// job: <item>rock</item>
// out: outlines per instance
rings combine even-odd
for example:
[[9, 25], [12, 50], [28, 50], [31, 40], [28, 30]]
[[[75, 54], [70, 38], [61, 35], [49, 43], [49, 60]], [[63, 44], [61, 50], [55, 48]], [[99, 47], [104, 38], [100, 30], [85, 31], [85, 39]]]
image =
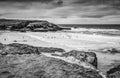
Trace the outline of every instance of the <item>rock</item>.
[[42, 55], [29, 54], [26, 54], [22, 55], [14, 55], [0, 56], [0, 78], [102, 78], [102, 76], [95, 70], [85, 68], [82, 66], [80, 66], [76, 64], [72, 64], [56, 58], [53, 58]]
[[107, 53], [113, 54], [120, 53], [120, 48], [104, 48], [106, 49], [102, 49], [98, 52]]
[[4, 46], [1, 42], [0, 45], [0, 50], [3, 49]]
[[108, 51], [108, 52], [113, 54], [118, 53], [120, 53], [120, 50], [116, 49], [117, 48], [112, 48], [106, 51]]
[[62, 54], [63, 58], [64, 56], [67, 57], [72, 56], [81, 61], [90, 63], [91, 64], [97, 68], [97, 58], [95, 53], [91, 52], [86, 52], [74, 50], [71, 51], [66, 53], [64, 53]]
[[15, 42], [19, 42], [16, 40], [12, 41]]
[[87, 54], [86, 61], [91, 64], [97, 68], [97, 60], [98, 62], [96, 54], [92, 52], [85, 52], [86, 56]]
[[[34, 47], [29, 45], [16, 43], [12, 43], [14, 44], [6, 44], [8, 45], [2, 44], [4, 45], [3, 48], [0, 53], [0, 78], [103, 78], [102, 74], [96, 69], [91, 69], [93, 68], [84, 65], [88, 63], [84, 63], [78, 64], [77, 61], [74, 63], [73, 62], [64, 60], [65, 59], [69, 59], [64, 57], [74, 56], [73, 59], [73, 61], [75, 56], [75, 59], [81, 60], [84, 62], [88, 62], [92, 64], [92, 63], [94, 59], [92, 58], [96, 55], [95, 54], [91, 52], [92, 53], [86, 53], [74, 50], [69, 52], [70, 53], [64, 53], [61, 55], [52, 57], [41, 54], [43, 52], [52, 54], [58, 52], [56, 53], [66, 52], [63, 49], [59, 48], [55, 48], [49, 47], [51, 48], [45, 47]], [[73, 58], [69, 58], [71, 59]], [[93, 60], [90, 60], [91, 59]]]
[[[50, 31], [55, 31], [62, 30], [62, 28], [55, 24], [51, 23], [50, 22], [41, 20], [42, 21], [38, 20], [19, 20], [5, 19], [0, 19], [0, 30], [4, 30], [17, 31], [26, 32], [27, 31], [47, 31], [45, 30]], [[39, 27], [39, 30], [38, 29]]]
[[120, 78], [120, 65], [116, 66], [112, 68], [108, 71], [107, 72], [107, 78]]
[[0, 54], [4, 55], [11, 54], [40, 54], [40, 51], [39, 53], [37, 47], [35, 47], [24, 44], [12, 43], [14, 44], [9, 44], [5, 46], [4, 47], [0, 53]]
[[65, 52], [65, 50], [60, 48], [46, 47], [38, 47], [38, 50], [39, 52], [50, 53], [60, 52], [61, 53]]
[[39, 31], [37, 30], [42, 31], [54, 31], [61, 30], [60, 27], [52, 23], [50, 23], [46, 21], [42, 22], [36, 22], [28, 23], [30, 24], [26, 27], [29, 28], [33, 31], [36, 31], [34, 30]]
[[4, 30], [17, 31], [24, 32], [28, 31], [41, 32], [54, 31], [65, 30], [69, 30], [72, 28], [66, 28], [68, 27], [64, 28], [66, 27], [61, 27], [55, 24], [51, 23], [47, 21], [41, 20], [19, 20], [15, 19], [17, 20], [9, 19], [0, 19], [0, 30]]
[[11, 54], [35, 54], [48, 53], [53, 53], [58, 52], [62, 53], [66, 51], [65, 50], [60, 48], [46, 47], [35, 47], [25, 44], [13, 43], [11, 44], [10, 44], [3, 46], [3, 44], [0, 44], [0, 48], [1, 48], [0, 54], [4, 55]]

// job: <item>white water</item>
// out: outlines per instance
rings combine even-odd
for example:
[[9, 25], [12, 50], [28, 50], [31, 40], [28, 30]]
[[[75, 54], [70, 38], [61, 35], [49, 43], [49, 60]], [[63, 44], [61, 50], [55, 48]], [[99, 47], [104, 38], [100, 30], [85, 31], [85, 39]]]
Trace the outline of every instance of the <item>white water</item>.
[[120, 31], [120, 30], [116, 29], [98, 29], [88, 28], [90, 29], [86, 28], [71, 28], [71, 31], [93, 31], [91, 32], [98, 31], [110, 31], [108, 32], [113, 31]]

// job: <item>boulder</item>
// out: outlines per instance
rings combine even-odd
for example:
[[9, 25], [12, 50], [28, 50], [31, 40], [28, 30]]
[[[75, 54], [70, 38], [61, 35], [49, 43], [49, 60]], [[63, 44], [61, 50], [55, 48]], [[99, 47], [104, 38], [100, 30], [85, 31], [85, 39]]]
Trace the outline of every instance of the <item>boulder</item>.
[[102, 76], [95, 70], [85, 68], [82, 66], [80, 66], [76, 64], [69, 63], [59, 59], [55, 58], [48, 57], [43, 55], [27, 54], [23, 54], [25, 55], [12, 55], [0, 56], [0, 78], [102, 78]]
[[120, 48], [107, 48], [103, 49], [100, 49], [99, 52], [106, 53], [107, 53], [113, 54], [120, 53]]
[[112, 68], [108, 71], [107, 72], [107, 78], [120, 78], [120, 65], [116, 66]]
[[35, 47], [24, 44], [14, 43], [12, 44], [5, 45], [0, 53], [1, 55], [14, 54], [39, 54], [41, 53], [37, 51], [39, 50]]
[[[81, 64], [78, 64], [77, 61], [73, 63], [73, 62], [65, 60], [65, 59], [69, 59], [64, 57], [67, 57], [72, 56], [76, 59], [81, 60], [79, 61], [87, 62], [94, 65], [93, 60], [95, 60], [95, 58], [96, 54], [91, 52], [85, 52], [73, 50], [68, 53], [64, 53], [60, 56], [53, 57], [49, 56], [48, 56], [41, 54], [42, 52], [46, 53], [50, 53], [51, 54], [57, 52], [65, 52], [65, 50], [59, 48], [55, 48], [49, 47], [51, 48], [45, 47], [35, 47], [25, 44], [14, 43], [10, 44], [0, 44], [0, 45], [4, 45], [0, 52], [0, 78], [103, 78], [103, 76], [97, 69], [93, 69], [90, 67], [84, 65], [84, 63]], [[96, 61], [97, 63], [97, 60]], [[85, 63], [86, 64], [88, 63]]]
[[120, 50], [119, 50], [115, 48], [110, 48], [112, 49], [108, 49], [107, 52], [110, 53], [115, 54], [116, 53], [120, 53]]
[[97, 58], [95, 53], [91, 52], [86, 52], [74, 50], [71, 51], [66, 53], [64, 53], [62, 54], [63, 58], [64, 56], [67, 57], [72, 56], [81, 61], [90, 63], [91, 64], [97, 68]]
[[2, 50], [4, 46], [1, 42], [0, 45], [0, 50]]
[[0, 53], [1, 55], [14, 54], [35, 54], [48, 53], [53, 53], [58, 52], [62, 53], [66, 51], [65, 50], [60, 48], [46, 47], [36, 47], [25, 44], [13, 43], [12, 44], [8, 44], [6, 45], [0, 44], [0, 49], [1, 49]]
[[65, 50], [60, 48], [46, 47], [38, 47], [38, 50], [39, 52], [50, 53], [60, 52], [61, 53], [65, 52]]

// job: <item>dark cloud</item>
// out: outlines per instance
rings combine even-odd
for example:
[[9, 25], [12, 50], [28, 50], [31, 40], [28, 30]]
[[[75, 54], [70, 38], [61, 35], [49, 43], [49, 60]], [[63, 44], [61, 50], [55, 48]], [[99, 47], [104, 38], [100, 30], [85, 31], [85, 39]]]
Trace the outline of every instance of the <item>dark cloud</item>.
[[[1, 1], [0, 4], [0, 8], [7, 9], [24, 9], [22, 10], [27, 9], [32, 9], [30, 8], [35, 9], [39, 9], [37, 10], [45, 9], [49, 9], [56, 8], [61, 6], [63, 2], [60, 0], [36, 0], [32, 1], [34, 0], [11, 0], [7, 1], [9, 0], [3, 0], [5, 1], [0, 0]], [[40, 2], [35, 2], [38, 1]], [[13, 3], [12, 1], [13, 1], [14, 1]], [[16, 3], [15, 1], [17, 1]], [[20, 1], [20, 2], [19, 3], [19, 1]], [[27, 1], [28, 1], [28, 2], [27, 3]]]
[[0, 13], [0, 16], [3, 16], [8, 15], [13, 13]]
[[38, 2], [47, 3], [52, 1], [54, 0], [0, 0], [0, 1], [5, 2]]
[[3, 9], [29, 9], [29, 6], [33, 5], [32, 4], [30, 1], [29, 4], [25, 2], [19, 2], [21, 3], [17, 2], [0, 2], [0, 8]]
[[0, 14], [0, 16], [3, 16], [3, 14]]
[[72, 3], [74, 4], [78, 4], [81, 5], [79, 4], [83, 5], [81, 4], [86, 5], [106, 5], [110, 6], [114, 9], [120, 9], [120, 0], [77, 0]]
[[59, 0], [57, 1], [56, 2], [57, 5], [62, 5], [63, 3], [63, 1], [61, 0]]
[[[65, 19], [67, 21], [66, 19], [78, 21], [79, 23], [79, 19], [83, 18], [84, 19], [95, 19], [93, 18], [97, 19], [106, 18], [104, 17], [114, 18], [109, 16], [116, 16], [120, 15], [120, 0], [0, 0], [0, 16], [7, 17], [19, 17], [17, 18], [21, 17], [26, 18], [28, 17], [33, 18], [31, 17], [40, 18], [51, 18], [51, 19], [55, 18]], [[58, 19], [55, 19], [55, 20], [56, 21]]]
[[106, 15], [84, 15], [80, 17], [87, 18], [101, 18], [105, 16]]
[[72, 3], [81, 4], [89, 4], [93, 5], [94, 3], [94, 5], [103, 4], [114, 5], [118, 5], [119, 7], [120, 3], [120, 0], [74, 0], [76, 1]]

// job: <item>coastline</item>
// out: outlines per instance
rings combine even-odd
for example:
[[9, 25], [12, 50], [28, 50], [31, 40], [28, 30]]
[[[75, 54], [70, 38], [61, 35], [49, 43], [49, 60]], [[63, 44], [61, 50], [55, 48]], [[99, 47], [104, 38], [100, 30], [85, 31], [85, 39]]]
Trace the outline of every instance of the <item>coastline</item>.
[[[77, 37], [73, 38], [72, 39], [73, 35], [73, 34], [64, 33], [58, 32], [29, 32], [24, 33], [16, 32], [6, 32], [1, 35], [0, 36], [1, 37], [0, 42], [6, 44], [15, 43], [19, 43], [26, 44], [34, 46], [51, 47], [53, 47], [65, 49], [67, 52], [71, 50], [89, 51], [94, 51], [96, 53], [98, 60], [98, 67], [101, 71], [106, 72], [106, 69], [108, 69], [112, 67], [113, 66], [112, 64], [114, 63], [116, 65], [120, 63], [115, 61], [119, 61], [120, 57], [119, 56], [120, 54], [115, 54], [103, 53], [99, 51], [99, 49], [107, 47], [114, 47], [119, 48], [119, 43], [117, 46], [116, 44], [120, 38], [118, 37], [114, 38], [116, 37], [102, 37], [100, 36], [96, 37], [96, 36], [79, 34], [79, 35], [81, 38], [82, 39], [78, 38], [81, 40], [74, 39]], [[77, 48], [75, 48], [77, 47], [73, 45], [79, 44]], [[105, 41], [113, 41], [109, 43], [108, 43]], [[102, 42], [98, 42], [101, 40], [102, 40]], [[68, 37], [72, 36], [71, 37], [71, 38]], [[93, 39], [94, 37], [96, 39]], [[93, 40], [93, 42], [90, 41]], [[72, 46], [69, 45], [72, 44]], [[98, 39], [100, 40], [95, 40]], [[101, 46], [97, 46], [98, 45], [99, 45]], [[96, 45], [96, 48], [93, 47], [95, 47]], [[92, 39], [90, 39], [91, 37]], [[104, 38], [104, 42], [103, 40]], [[115, 43], [113, 43], [114, 41]], [[98, 53], [97, 51], [98, 49]], [[86, 43], [88, 44], [85, 44]], [[89, 47], [86, 47], [87, 46]]]

